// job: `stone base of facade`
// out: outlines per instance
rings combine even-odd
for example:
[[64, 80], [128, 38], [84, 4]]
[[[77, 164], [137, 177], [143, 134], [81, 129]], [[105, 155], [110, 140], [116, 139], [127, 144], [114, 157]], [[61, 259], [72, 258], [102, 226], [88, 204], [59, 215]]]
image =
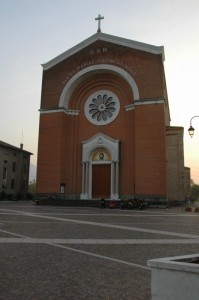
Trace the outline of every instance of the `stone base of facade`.
[[[35, 199], [35, 203], [40, 204], [61, 205], [70, 206], [74, 205], [75, 206], [98, 206], [99, 204], [99, 198], [93, 199], [89, 199], [78, 194], [72, 194], [68, 195], [64, 194], [60, 194], [56, 193], [58, 194], [36, 194]], [[169, 206], [167, 197], [159, 196], [144, 196], [136, 195], [137, 198], [141, 198], [145, 203], [147, 203], [148, 207], [163, 208], [165, 208]], [[106, 199], [107, 202], [115, 200], [117, 202], [115, 203], [120, 203], [120, 200], [128, 200], [132, 199], [136, 196], [134, 195], [120, 195], [122, 196], [117, 195], [117, 197]], [[119, 205], [116, 206], [119, 207]]]

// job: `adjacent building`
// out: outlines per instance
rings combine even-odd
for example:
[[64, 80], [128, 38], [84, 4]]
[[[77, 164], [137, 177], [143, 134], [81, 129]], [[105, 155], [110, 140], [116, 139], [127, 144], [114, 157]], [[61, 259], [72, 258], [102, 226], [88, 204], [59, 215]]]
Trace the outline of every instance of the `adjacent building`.
[[30, 156], [33, 154], [23, 149], [23, 144], [21, 144], [19, 148], [9, 144], [2, 141], [0, 141], [0, 195], [6, 195], [11, 198], [15, 197], [19, 195], [26, 195], [28, 191], [29, 176]]

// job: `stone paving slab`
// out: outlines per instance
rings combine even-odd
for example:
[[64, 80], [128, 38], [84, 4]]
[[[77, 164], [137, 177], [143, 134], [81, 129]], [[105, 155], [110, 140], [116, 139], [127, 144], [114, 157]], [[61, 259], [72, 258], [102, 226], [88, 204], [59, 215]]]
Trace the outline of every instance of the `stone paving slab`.
[[181, 208], [168, 209], [148, 209], [144, 211], [132, 211], [91, 208], [36, 206], [29, 202], [24, 201], [20, 202], [0, 202], [0, 300], [28, 300], [59, 299], [74, 300], [78, 299], [93, 300], [97, 299], [118, 300], [150, 300], [150, 292], [151, 272], [147, 264], [148, 259], [163, 257], [198, 253], [199, 245], [199, 218], [198, 214], [182, 212]]
[[75, 244], [67, 245], [67, 246], [84, 251], [101, 255], [106, 255], [106, 256], [118, 259], [129, 262], [144, 266], [146, 266], [149, 259], [168, 257], [179, 255], [194, 254], [199, 252], [199, 244], [175, 244], [174, 242], [170, 242], [170, 244], [140, 244], [128, 245], [130, 244], [122, 245], [121, 244], [115, 245], [105, 245], [101, 244], [95, 245]]
[[[31, 237], [34, 238], [71, 238], [82, 239], [80, 238], [89, 239], [101, 239], [105, 238], [108, 239], [121, 239], [119, 238], [128, 239], [144, 239], [149, 237], [152, 239], [167, 239], [169, 235], [165, 234], [155, 234], [151, 233], [141, 232], [134, 230], [130, 231], [130, 230], [119, 229], [102, 227], [87, 225], [81, 226], [77, 224], [63, 223], [36, 223], [35, 224], [29, 223], [6, 223], [0, 227], [4, 232], [0, 231], [0, 237], [6, 233], [6, 231], [19, 235], [25, 236], [29, 236], [29, 232], [31, 231]], [[180, 236], [174, 236], [174, 238], [183, 238]], [[49, 227], [52, 227], [53, 224], [53, 230], [49, 230]], [[187, 237], [186, 235], [182, 237]]]
[[[1, 294], [0, 299], [16, 299], [31, 300], [36, 299], [40, 300], [47, 299], [103, 299], [130, 299], [150, 299], [150, 271], [135, 268], [131, 266], [123, 265], [113, 261], [108, 262], [105, 260], [79, 253], [47, 245], [21, 245], [15, 245], [15, 250], [8, 245], [4, 249], [6, 252], [6, 259], [1, 260], [1, 277], [0, 288]], [[2, 258], [2, 251], [0, 251], [0, 255]]]

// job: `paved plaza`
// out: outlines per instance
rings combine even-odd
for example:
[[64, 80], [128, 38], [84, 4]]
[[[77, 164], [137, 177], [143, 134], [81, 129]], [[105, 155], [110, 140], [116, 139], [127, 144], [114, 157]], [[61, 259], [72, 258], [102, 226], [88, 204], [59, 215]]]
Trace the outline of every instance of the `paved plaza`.
[[181, 208], [134, 210], [106, 209], [79, 207], [38, 206], [29, 201], [22, 201], [18, 202], [0, 202], [0, 300], [24, 300], [63, 299], [76, 300], [80, 299], [93, 300], [97, 299], [108, 300], [146, 300], [150, 299], [151, 272], [147, 264], [148, 259], [199, 253], [199, 214], [184, 212]]

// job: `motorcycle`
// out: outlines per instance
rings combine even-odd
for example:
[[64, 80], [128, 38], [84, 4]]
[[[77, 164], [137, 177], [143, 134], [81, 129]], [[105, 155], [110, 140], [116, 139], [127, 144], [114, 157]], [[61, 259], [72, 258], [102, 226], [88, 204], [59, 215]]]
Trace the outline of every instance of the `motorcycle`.
[[103, 208], [105, 208], [105, 200], [106, 199], [102, 198], [99, 203], [99, 207], [102, 209]]

